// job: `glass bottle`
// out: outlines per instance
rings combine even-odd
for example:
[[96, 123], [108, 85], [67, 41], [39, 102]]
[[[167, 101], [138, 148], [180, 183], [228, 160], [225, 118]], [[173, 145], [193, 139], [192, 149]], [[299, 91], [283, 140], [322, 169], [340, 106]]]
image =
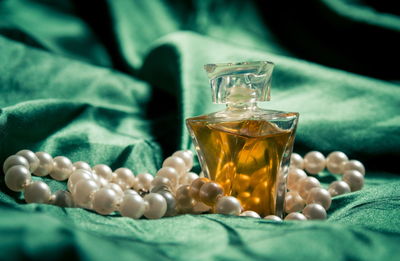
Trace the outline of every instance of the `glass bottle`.
[[244, 210], [254, 210], [262, 216], [275, 214], [282, 217], [286, 188], [285, 181], [290, 161], [299, 114], [294, 112], [286, 112], [262, 109], [257, 106], [257, 101], [270, 101], [270, 90], [271, 76], [274, 64], [267, 61], [249, 62], [214, 64], [209, 64], [204, 66], [210, 80], [212, 91], [213, 102], [219, 104], [226, 104], [226, 110], [186, 119], [186, 124], [194, 143], [202, 169], [206, 177], [222, 185], [226, 195], [233, 196], [239, 199]]

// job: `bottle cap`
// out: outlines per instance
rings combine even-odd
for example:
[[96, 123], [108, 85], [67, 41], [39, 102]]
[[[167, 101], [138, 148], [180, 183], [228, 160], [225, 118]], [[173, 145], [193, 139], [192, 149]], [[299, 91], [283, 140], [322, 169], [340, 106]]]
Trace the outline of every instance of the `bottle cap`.
[[252, 61], [250, 62], [229, 63], [209, 64], [205, 65], [204, 67], [210, 80], [212, 91], [213, 102], [218, 104], [233, 103], [244, 103], [260, 101], [270, 101], [270, 91], [271, 77], [274, 65], [272, 62], [266, 61]]

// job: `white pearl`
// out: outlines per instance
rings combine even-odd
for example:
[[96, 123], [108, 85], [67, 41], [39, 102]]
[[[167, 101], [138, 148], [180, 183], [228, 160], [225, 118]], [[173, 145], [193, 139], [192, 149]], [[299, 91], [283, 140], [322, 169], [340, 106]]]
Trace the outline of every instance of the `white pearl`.
[[305, 204], [305, 203], [302, 197], [295, 191], [291, 191], [285, 194], [285, 211], [286, 213], [297, 212], [301, 211], [304, 208]]
[[177, 171], [179, 175], [183, 175], [186, 171], [187, 168], [184, 160], [179, 157], [175, 156], [172, 156], [165, 159], [162, 165], [162, 167], [171, 167], [177, 170]]
[[113, 189], [109, 188], [101, 188], [101, 189], [95, 192], [93, 196], [93, 199], [92, 206], [95, 211], [100, 214], [106, 215], [111, 213], [115, 211], [118, 200], [118, 198], [117, 194]]
[[172, 154], [174, 155], [171, 156], [176, 156], [184, 160], [186, 167], [186, 172], [191, 170], [191, 169], [193, 166], [193, 155], [190, 151], [189, 153], [186, 149], [186, 151], [178, 151]]
[[363, 187], [364, 183], [364, 178], [363, 174], [356, 170], [348, 170], [343, 173], [343, 175], [342, 180], [347, 183], [350, 187], [351, 191], [357, 191], [361, 189]]
[[79, 169], [83, 169], [91, 172], [92, 170], [91, 166], [86, 162], [82, 161], [78, 161], [78, 162], [73, 163], [73, 165], [77, 170]]
[[52, 178], [56, 180], [61, 181], [68, 179], [69, 177], [72, 173], [74, 169], [72, 162], [67, 158], [63, 156], [58, 156], [53, 159], [54, 161], [54, 166], [52, 170], [49, 174]]
[[73, 207], [74, 204], [73, 203], [72, 195], [70, 192], [62, 190], [58, 190], [52, 197], [52, 201], [51, 204], [53, 204], [62, 207]]
[[355, 170], [359, 171], [362, 175], [365, 175], [365, 168], [363, 164], [360, 161], [356, 160], [351, 160], [349, 161], [344, 163], [342, 171], [343, 173], [349, 170]]
[[301, 169], [294, 168], [290, 168], [289, 171], [287, 178], [287, 188], [290, 190], [296, 191], [298, 188], [298, 184], [301, 179], [307, 177], [307, 174]]
[[88, 180], [93, 179], [93, 178], [90, 172], [84, 169], [78, 169], [74, 171], [69, 178], [67, 184], [68, 189], [71, 193], [73, 190], [73, 188], [77, 182], [83, 179], [87, 179]]
[[240, 214], [241, 210], [241, 206], [239, 200], [234, 197], [230, 196], [224, 196], [220, 198], [219, 198], [216, 204], [216, 213], [220, 214], [229, 215], [234, 215], [238, 216]]
[[157, 219], [162, 217], [165, 215], [167, 208], [167, 203], [165, 199], [162, 195], [155, 193], [151, 193], [146, 195], [143, 199], [148, 203], [148, 209], [145, 210], [144, 215], [146, 218], [151, 219]]
[[145, 209], [145, 202], [141, 196], [137, 195], [126, 194], [124, 197], [119, 209], [120, 212], [122, 216], [137, 219], [144, 215]]
[[109, 166], [108, 166], [104, 164], [98, 164], [93, 167], [93, 169], [99, 177], [101, 177], [107, 180], [107, 181], [111, 181], [112, 179], [112, 171]]
[[293, 212], [289, 214], [283, 219], [286, 220], [293, 220], [304, 221], [308, 219], [302, 214], [297, 212]]
[[49, 203], [51, 196], [51, 191], [48, 185], [45, 183], [41, 181], [35, 181], [26, 186], [24, 190], [24, 197], [26, 202], [29, 203]]
[[341, 174], [342, 172], [344, 162], [345, 164], [348, 160], [348, 158], [345, 153], [338, 151], [336, 151], [331, 153], [327, 156], [326, 163], [328, 171], [333, 174]]
[[197, 173], [192, 172], [188, 172], [184, 174], [180, 177], [179, 184], [184, 185], [191, 185], [192, 182], [198, 178], [199, 178], [199, 175], [195, 174]]
[[308, 204], [303, 210], [303, 214], [306, 218], [311, 220], [320, 219], [326, 219], [327, 215], [326, 211], [323, 206], [322, 206], [318, 204]]
[[124, 194], [124, 192], [119, 185], [118, 185], [114, 183], [110, 183], [104, 188], [112, 189], [116, 193], [118, 201], [119, 201], [123, 198]]
[[16, 155], [10, 155], [5, 161], [3, 165], [3, 173], [7, 173], [7, 172], [11, 167], [20, 165], [28, 169], [29, 169], [29, 163], [27, 159], [22, 156]]
[[311, 204], [314, 203], [319, 204], [325, 208], [325, 210], [328, 210], [330, 208], [332, 199], [330, 193], [325, 189], [317, 187], [315, 187], [311, 189], [307, 198], [306, 201], [307, 204]]
[[158, 176], [154, 178], [151, 184], [151, 192], [167, 191], [172, 191], [172, 186], [171, 182], [168, 178], [159, 176]]
[[175, 168], [169, 167], [162, 167], [156, 174], [156, 176], [160, 177], [164, 177], [169, 179], [171, 181], [171, 185], [175, 188], [177, 187], [179, 178], [179, 174]]
[[182, 150], [186, 153], [188, 153], [193, 159], [194, 155], [193, 152], [190, 150]]
[[99, 187], [96, 182], [92, 180], [88, 180], [82, 179], [84, 180], [81, 180], [75, 185], [73, 193], [72, 193], [74, 201], [76, 204], [82, 207], [91, 208], [92, 202], [91, 202], [94, 191], [95, 193], [99, 188]]
[[247, 211], [242, 212], [239, 216], [249, 217], [256, 218], [260, 218], [260, 215], [254, 211], [249, 210]]
[[139, 195], [136, 191], [131, 189], [128, 189], [124, 191], [124, 196], [127, 195]]
[[293, 153], [291, 154], [290, 167], [292, 167], [300, 169], [304, 169], [304, 159], [301, 157], [302, 156], [296, 153]]
[[37, 152], [35, 153], [38, 158], [40, 162], [38, 167], [37, 168], [33, 173], [37, 176], [45, 176], [49, 174], [52, 170], [54, 166], [54, 164], [53, 157], [49, 154], [45, 152]]
[[163, 196], [166, 201], [167, 205], [167, 209], [165, 214], [163, 215], [166, 216], [174, 216], [177, 214], [176, 207], [176, 200], [175, 198], [170, 192], [166, 191], [161, 191], [157, 193]]
[[135, 186], [136, 179], [133, 173], [130, 169], [126, 168], [118, 168], [118, 169], [114, 171], [117, 176], [117, 183], [122, 185], [121, 182], [121, 181], [125, 184], [126, 184], [125, 188], [133, 187], [134, 184]]
[[109, 183], [108, 180], [104, 179], [106, 178], [100, 177], [98, 175], [97, 181], [96, 179], [96, 183], [97, 183], [99, 187], [104, 188], [102, 187], [107, 187]]
[[332, 182], [329, 187], [328, 190], [331, 196], [333, 197], [351, 192], [350, 186], [345, 182], [343, 181], [334, 181], [336, 182]]
[[317, 174], [323, 170], [324, 170], [326, 163], [326, 162], [325, 158], [323, 154], [317, 151], [311, 151], [304, 156], [304, 165], [305, 169], [308, 173], [316, 175]]
[[5, 175], [5, 182], [7, 187], [11, 190], [17, 192], [22, 191], [24, 187], [30, 183], [31, 181], [31, 174], [28, 169], [28, 168], [22, 165], [15, 165], [8, 169]]
[[269, 216], [265, 216], [264, 219], [269, 220], [280, 222], [283, 220], [279, 217], [275, 215], [267, 215]]
[[196, 201], [190, 195], [190, 186], [188, 185], [181, 185], [177, 190], [175, 196], [176, 196], [177, 206], [181, 211], [186, 212], [192, 209], [196, 203]]
[[29, 150], [22, 150], [18, 152], [15, 154], [24, 157], [29, 163], [29, 169], [32, 173], [33, 172], [36, 170], [40, 163], [40, 161], [34, 152], [33, 152]]
[[307, 199], [309, 192], [312, 188], [321, 186], [319, 181], [316, 178], [312, 177], [308, 177], [304, 178], [299, 181], [298, 190], [298, 191], [300, 195], [303, 199]]
[[151, 187], [151, 182], [152, 182], [154, 178], [151, 174], [147, 173], [142, 173], [137, 175], [138, 185], [134, 188], [137, 190], [143, 189], [147, 191], [149, 191]]

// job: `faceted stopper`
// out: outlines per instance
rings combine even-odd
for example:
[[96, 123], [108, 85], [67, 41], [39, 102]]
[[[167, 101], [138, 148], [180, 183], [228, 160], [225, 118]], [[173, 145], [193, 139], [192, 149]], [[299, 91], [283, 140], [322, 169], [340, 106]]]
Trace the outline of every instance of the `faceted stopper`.
[[270, 101], [270, 90], [271, 76], [274, 64], [268, 61], [258, 61], [256, 62], [222, 63], [220, 64], [208, 64], [204, 66], [210, 80], [212, 91], [213, 102], [218, 104], [233, 103], [244, 103], [260, 101]]

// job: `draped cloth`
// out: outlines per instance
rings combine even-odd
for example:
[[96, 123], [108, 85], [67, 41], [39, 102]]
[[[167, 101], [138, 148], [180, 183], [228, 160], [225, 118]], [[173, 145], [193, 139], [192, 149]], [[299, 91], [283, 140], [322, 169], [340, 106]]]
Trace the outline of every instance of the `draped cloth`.
[[[338, 150], [345, 152], [350, 158], [362, 161], [367, 168], [364, 189], [334, 198], [326, 221], [288, 222], [278, 223], [262, 219], [217, 215], [183, 215], [155, 220], [125, 218], [116, 213], [104, 216], [79, 208], [62, 208], [50, 205], [24, 203], [22, 194], [11, 192], [0, 179], [0, 260], [337, 260], [400, 260], [400, 184], [398, 162], [400, 154], [400, 92], [398, 66], [400, 39], [400, 17], [394, 4], [371, 1], [320, 0], [306, 1], [190, 1], [160, 0], [148, 1], [118, 0], [86, 1], [4, 0], [0, 5], [0, 162], [20, 150], [45, 151], [54, 156], [63, 155], [74, 161], [84, 160], [92, 165], [107, 164], [112, 168], [129, 167], [135, 174], [147, 172], [154, 175], [165, 157], [179, 149], [194, 149], [183, 121], [187, 118], [223, 109], [212, 103], [207, 78], [201, 66], [207, 63], [266, 60], [276, 63], [272, 83], [272, 101], [261, 105], [265, 108], [299, 112], [300, 118], [294, 150], [302, 155], [311, 149], [325, 153]], [[48, 183], [53, 192], [66, 188], [66, 184], [49, 178], [33, 178]], [[323, 172], [317, 177], [325, 187], [339, 177]], [[197, 160], [194, 169], [198, 173], [200, 169]]]

